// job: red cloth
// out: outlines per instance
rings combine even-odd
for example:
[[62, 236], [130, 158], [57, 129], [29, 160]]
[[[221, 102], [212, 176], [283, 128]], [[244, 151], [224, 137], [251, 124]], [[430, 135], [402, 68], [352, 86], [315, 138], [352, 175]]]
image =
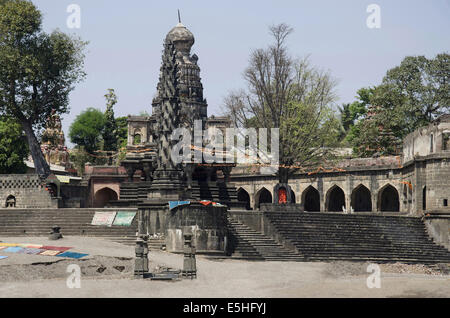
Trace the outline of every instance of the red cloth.
[[42, 249], [47, 250], [62, 251], [66, 251], [72, 249], [72, 247], [65, 247], [49, 246], [44, 246], [39, 249]]

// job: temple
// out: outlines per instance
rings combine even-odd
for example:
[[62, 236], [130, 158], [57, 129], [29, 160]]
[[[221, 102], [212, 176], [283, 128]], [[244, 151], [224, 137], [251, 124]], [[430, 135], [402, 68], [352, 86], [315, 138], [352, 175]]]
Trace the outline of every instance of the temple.
[[[183, 25], [179, 22], [166, 36], [159, 81], [156, 95], [152, 103], [152, 115], [147, 117], [143, 116], [128, 116], [128, 141], [126, 158], [120, 163], [127, 170], [128, 180], [120, 184], [120, 200], [110, 203], [117, 206], [136, 206], [148, 198], [155, 197], [166, 187], [169, 191], [158, 195], [163, 196], [172, 193], [172, 199], [210, 200], [231, 206], [242, 206], [238, 203], [236, 190], [234, 186], [227, 184], [233, 165], [228, 164], [209, 166], [204, 163], [186, 163], [174, 165], [170, 159], [170, 153], [171, 145], [170, 136], [175, 129], [182, 127], [192, 130], [196, 121], [201, 123], [200, 129], [217, 128], [223, 131], [231, 124], [228, 118], [212, 116], [208, 119], [207, 102], [203, 95], [203, 87], [201, 80], [197, 54], [191, 54], [191, 48], [195, 41], [192, 33]], [[140, 171], [140, 178], [135, 180], [136, 171]]]

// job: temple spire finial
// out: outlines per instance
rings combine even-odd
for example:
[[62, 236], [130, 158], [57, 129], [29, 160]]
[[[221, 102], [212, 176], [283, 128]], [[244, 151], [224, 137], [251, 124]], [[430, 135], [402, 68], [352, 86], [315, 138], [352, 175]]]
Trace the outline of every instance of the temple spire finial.
[[178, 18], [180, 24], [181, 22], [180, 11], [178, 8]]

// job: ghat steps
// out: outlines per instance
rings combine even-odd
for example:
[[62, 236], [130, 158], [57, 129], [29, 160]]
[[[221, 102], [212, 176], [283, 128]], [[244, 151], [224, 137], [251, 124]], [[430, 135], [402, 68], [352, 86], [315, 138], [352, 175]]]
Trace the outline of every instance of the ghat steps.
[[[450, 263], [450, 252], [445, 248], [434, 243], [427, 233], [424, 224], [419, 218], [409, 217], [366, 215], [349, 215], [333, 213], [265, 212], [264, 217], [278, 236], [292, 248], [287, 256], [292, 257], [292, 253], [298, 256], [294, 260], [311, 261], [324, 261], [337, 260], [416, 263]], [[239, 256], [250, 259], [265, 259], [265, 250], [258, 250], [258, 245], [267, 242], [268, 236], [252, 230], [230, 217], [229, 221], [230, 233], [235, 243], [233, 256]], [[280, 251], [278, 260], [284, 260], [283, 255]]]
[[92, 218], [98, 209], [38, 209], [34, 210], [26, 209], [0, 209], [0, 236], [6, 237], [23, 236], [48, 236], [52, 226], [57, 225], [61, 228], [61, 234], [68, 236], [78, 236], [99, 237], [120, 243], [133, 244], [136, 239], [137, 220], [136, 216], [130, 226], [97, 226], [91, 225]]
[[228, 217], [228, 232], [230, 236], [230, 241], [232, 245], [233, 253], [233, 258], [242, 258], [254, 260], [279, 261], [293, 261], [302, 260], [302, 258], [296, 253], [285, 248], [280, 244], [271, 238], [251, 229], [251, 228], [236, 220], [231, 217]]

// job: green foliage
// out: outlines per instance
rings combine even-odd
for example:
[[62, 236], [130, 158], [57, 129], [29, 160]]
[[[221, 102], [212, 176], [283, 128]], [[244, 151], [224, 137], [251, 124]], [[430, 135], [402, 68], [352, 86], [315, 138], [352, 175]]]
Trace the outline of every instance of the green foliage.
[[94, 154], [98, 149], [99, 151], [101, 145], [103, 128], [105, 124], [105, 116], [99, 109], [89, 108], [77, 116], [75, 120], [70, 127], [69, 132], [69, 137], [72, 143], [84, 148], [85, 151], [90, 154]]
[[4, 117], [0, 117], [0, 174], [19, 174], [26, 173], [27, 168], [24, 162], [28, 155], [28, 150], [21, 126], [13, 119]]
[[[407, 57], [402, 61], [400, 65], [388, 71], [381, 84], [373, 88], [358, 90], [358, 100], [350, 105], [350, 114], [360, 114], [354, 117], [355, 121], [349, 130], [346, 139], [353, 147], [356, 156], [372, 156], [377, 153], [383, 155], [394, 154], [398, 145], [405, 136], [418, 128], [428, 124], [441, 115], [450, 113], [450, 88], [449, 83], [450, 61], [448, 53], [437, 54], [434, 59], [428, 59], [423, 56]], [[372, 114], [366, 113], [370, 107]]]
[[32, 156], [38, 173], [47, 176], [50, 172], [48, 165], [45, 161], [41, 152], [34, 132], [42, 128], [53, 109], [59, 114], [68, 112], [69, 94], [74, 88], [74, 84], [86, 77], [83, 71], [83, 50], [87, 43], [58, 31], [47, 34], [41, 30], [42, 16], [38, 9], [30, 1], [20, 0], [12, 0], [4, 3], [0, 7], [0, 114], [6, 115], [16, 118], [25, 131]]
[[78, 175], [80, 176], [84, 175], [85, 165], [88, 162], [92, 162], [92, 158], [85, 150], [83, 146], [78, 146], [76, 147], [70, 151], [70, 162], [72, 162], [76, 170]]
[[103, 130], [103, 137], [104, 145], [103, 149], [106, 151], [117, 151], [118, 145], [118, 128], [114, 116], [114, 112], [113, 107], [117, 102], [117, 97], [115, 94], [114, 89], [108, 89], [108, 93], [105, 96], [107, 103], [107, 107], [104, 115], [105, 117], [105, 126]]
[[116, 118], [117, 129], [117, 133], [119, 150], [118, 162], [119, 162], [124, 159], [125, 159], [126, 153], [126, 149], [128, 141], [128, 123], [127, 121], [128, 117], [124, 116], [125, 117], [120, 117]]

